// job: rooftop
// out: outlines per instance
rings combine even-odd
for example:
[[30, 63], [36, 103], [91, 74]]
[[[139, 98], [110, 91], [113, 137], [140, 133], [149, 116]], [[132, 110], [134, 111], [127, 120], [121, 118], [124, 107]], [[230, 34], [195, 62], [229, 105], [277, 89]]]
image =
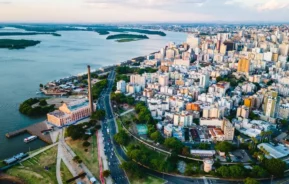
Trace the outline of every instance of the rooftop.
[[289, 155], [289, 151], [288, 148], [281, 144], [280, 144], [276, 146], [274, 146], [268, 143], [262, 143], [257, 146], [260, 150], [261, 147], [265, 149], [265, 150], [269, 152], [270, 156], [272, 156], [274, 158], [281, 158]]
[[72, 103], [68, 104], [68, 106], [69, 110], [74, 111], [78, 109], [83, 107], [88, 106], [89, 102], [86, 100], [78, 100], [80, 101], [76, 101]]

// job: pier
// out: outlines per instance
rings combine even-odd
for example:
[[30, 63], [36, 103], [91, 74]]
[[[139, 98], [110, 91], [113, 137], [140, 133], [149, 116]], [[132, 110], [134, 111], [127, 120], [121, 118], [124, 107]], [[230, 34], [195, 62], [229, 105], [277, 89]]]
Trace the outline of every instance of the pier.
[[8, 138], [12, 138], [19, 135], [24, 133], [28, 133], [32, 135], [36, 136], [43, 141], [49, 144], [51, 144], [53, 143], [49, 133], [45, 134], [46, 133], [42, 133], [44, 129], [45, 130], [52, 128], [50, 127], [45, 123], [47, 122], [39, 122], [41, 123], [37, 123], [25, 128], [17, 130], [12, 132], [6, 133], [6, 137]]

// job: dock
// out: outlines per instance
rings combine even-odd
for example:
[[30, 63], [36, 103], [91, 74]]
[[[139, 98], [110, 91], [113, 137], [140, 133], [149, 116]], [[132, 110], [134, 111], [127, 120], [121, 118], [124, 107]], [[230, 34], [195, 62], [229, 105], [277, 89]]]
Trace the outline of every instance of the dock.
[[24, 133], [28, 133], [32, 135], [36, 136], [43, 141], [49, 144], [51, 144], [53, 143], [51, 137], [49, 133], [47, 134], [42, 133], [43, 130], [46, 130], [51, 128], [45, 123], [47, 122], [39, 122], [41, 123], [37, 123], [25, 128], [17, 130], [12, 132], [6, 133], [6, 137], [8, 138], [12, 138], [19, 135]]

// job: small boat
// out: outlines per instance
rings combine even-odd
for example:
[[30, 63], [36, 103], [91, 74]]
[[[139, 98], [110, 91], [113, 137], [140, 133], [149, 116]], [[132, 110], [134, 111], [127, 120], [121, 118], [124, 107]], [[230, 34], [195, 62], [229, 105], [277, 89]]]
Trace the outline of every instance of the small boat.
[[31, 136], [24, 139], [25, 144], [26, 143], [28, 143], [36, 139], [38, 137], [36, 136]]

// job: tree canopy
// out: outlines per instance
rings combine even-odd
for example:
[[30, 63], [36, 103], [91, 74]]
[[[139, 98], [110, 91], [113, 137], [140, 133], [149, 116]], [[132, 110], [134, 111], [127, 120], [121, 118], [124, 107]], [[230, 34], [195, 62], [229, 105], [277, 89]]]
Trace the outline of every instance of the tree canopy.
[[234, 146], [230, 143], [225, 141], [221, 142], [218, 142], [216, 146], [215, 145], [215, 149], [221, 151], [222, 152], [226, 152], [226, 153], [230, 151], [232, 151], [233, 147]]
[[[47, 105], [47, 104], [46, 100], [43, 99], [31, 98], [22, 103], [19, 107], [19, 111], [23, 114], [24, 114], [28, 116], [42, 116], [47, 114], [48, 113], [53, 111], [54, 109], [54, 105]], [[40, 106], [33, 107], [31, 106], [39, 102], [40, 104]]]
[[164, 145], [168, 148], [171, 149], [177, 153], [179, 153], [183, 150], [181, 149], [185, 146], [182, 144], [182, 142], [175, 138], [172, 137], [170, 138], [165, 139]]
[[103, 174], [103, 176], [107, 178], [110, 174], [111, 174], [109, 170], [104, 170], [102, 174]]
[[94, 112], [93, 113], [91, 116], [91, 119], [94, 120], [103, 120], [104, 119], [106, 114], [104, 110], [97, 110]]
[[245, 166], [239, 165], [234, 165], [230, 166], [222, 166], [217, 169], [217, 173], [221, 176], [227, 178], [242, 178], [246, 176], [246, 171], [244, 167]]
[[129, 143], [130, 139], [128, 135], [124, 130], [120, 130], [117, 134], [114, 135], [114, 139], [118, 144], [123, 145], [127, 145]]
[[274, 159], [265, 159], [264, 161], [264, 165], [266, 169], [270, 174], [275, 176], [278, 177], [282, 177], [284, 174], [285, 169], [286, 171], [286, 163], [279, 159], [272, 158]]

